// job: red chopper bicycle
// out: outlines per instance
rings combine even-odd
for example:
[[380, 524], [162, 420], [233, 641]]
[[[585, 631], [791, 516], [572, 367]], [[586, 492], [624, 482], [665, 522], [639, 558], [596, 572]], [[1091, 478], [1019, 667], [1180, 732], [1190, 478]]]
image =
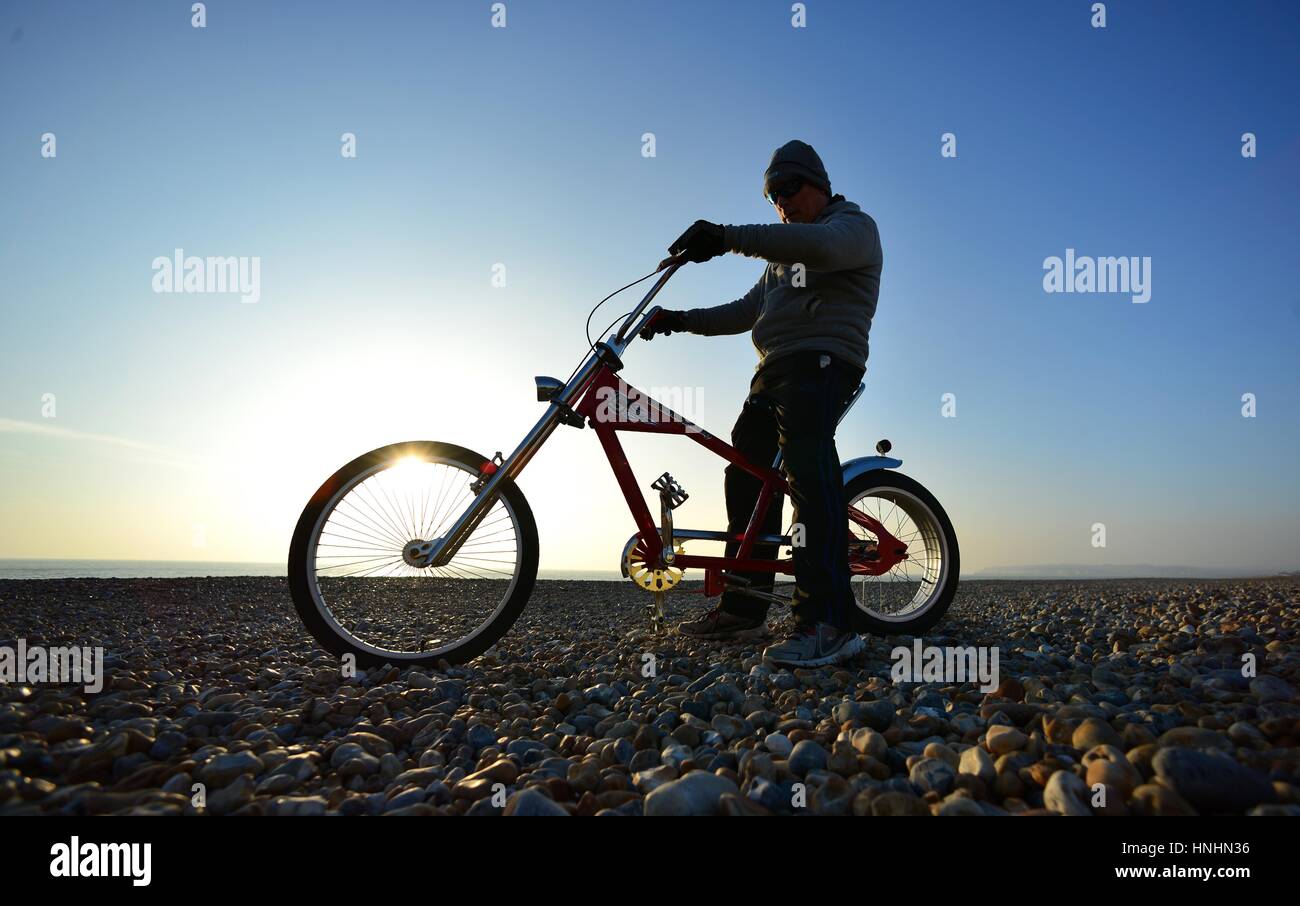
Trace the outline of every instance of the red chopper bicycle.
[[[514, 480], [559, 425], [594, 428], [638, 529], [621, 552], [621, 573], [654, 596], [649, 608], [657, 629], [663, 624], [662, 596], [681, 582], [685, 569], [703, 569], [705, 596], [716, 596], [728, 588], [783, 603], [789, 598], [750, 587], [732, 570], [793, 575], [792, 558], [758, 559], [751, 556], [755, 543], [791, 547], [792, 534], [768, 535], [758, 532], [772, 500], [788, 491], [779, 456], [767, 467], [748, 462], [737, 450], [619, 379], [623, 352], [661, 310], [648, 305], [686, 259], [681, 254], [664, 260], [653, 274], [662, 274], [614, 335], [590, 344], [590, 353], [565, 383], [545, 375], [535, 378], [537, 399], [550, 405], [509, 457], [486, 457], [454, 444], [429, 441], [398, 442], [363, 454], [337, 471], [315, 492], [299, 518], [291, 543], [288, 574], [294, 606], [316, 641], [336, 656], [353, 654], [360, 666], [459, 664], [482, 654], [508, 631], [532, 595], [540, 550], [533, 514]], [[959, 549], [950, 520], [936, 499], [916, 481], [895, 471], [902, 461], [888, 457], [890, 441], [881, 440], [876, 455], [843, 463], [850, 533], [848, 556], [857, 605], [855, 630], [884, 634], [920, 634], [941, 620], [957, 589]], [[675, 528], [672, 513], [689, 496], [667, 472], [650, 485], [660, 496], [660, 522], [656, 526], [617, 437], [619, 430], [684, 435], [760, 479], [763, 487], [744, 534]], [[688, 554], [683, 547], [691, 541], [739, 542], [736, 557]], [[865, 387], [860, 383], [845, 409], [846, 415]]]

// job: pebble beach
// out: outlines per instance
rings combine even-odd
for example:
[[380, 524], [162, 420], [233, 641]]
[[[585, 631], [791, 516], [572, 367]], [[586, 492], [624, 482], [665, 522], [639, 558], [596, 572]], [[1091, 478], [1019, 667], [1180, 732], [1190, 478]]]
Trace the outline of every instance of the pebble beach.
[[[517, 624], [491, 651], [468, 664], [432, 669], [379, 667], [347, 676], [301, 627], [282, 578], [0, 580], [0, 645], [103, 647], [104, 688], [12, 682], [0, 686], [0, 814], [641, 816], [646, 815], [1300, 815], [1300, 579], [1200, 580], [967, 581], [925, 645], [997, 647], [1000, 682], [991, 693], [974, 683], [894, 682], [891, 652], [911, 637], [867, 637], [866, 651], [848, 664], [804, 671], [775, 670], [761, 663], [762, 642], [700, 642], [652, 629], [644, 611], [648, 595], [625, 582], [541, 581]], [[708, 606], [687, 582], [666, 598], [670, 626]], [[774, 608], [770, 621], [779, 635], [786, 617]]]

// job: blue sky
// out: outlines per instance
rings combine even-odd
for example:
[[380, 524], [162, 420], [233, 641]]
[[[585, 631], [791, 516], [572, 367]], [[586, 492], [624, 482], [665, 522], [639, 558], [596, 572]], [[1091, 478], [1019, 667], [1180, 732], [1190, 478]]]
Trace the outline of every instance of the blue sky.
[[[1295, 243], [1300, 219], [1299, 7], [1285, 3], [1109, 3], [1106, 29], [1091, 28], [1089, 3], [809, 3], [807, 28], [790, 27], [790, 3], [548, 3], [508, 2], [506, 29], [490, 28], [490, 3], [208, 3], [207, 28], [191, 28], [189, 3], [5, 3], [0, 9], [0, 259], [5, 277], [0, 367], [0, 556], [280, 561], [301, 504], [332, 470], [360, 452], [396, 440], [430, 438], [507, 453], [539, 415], [531, 375], [567, 375], [583, 349], [582, 320], [597, 298], [651, 269], [673, 237], [697, 217], [731, 224], [775, 221], [758, 189], [771, 150], [795, 136], [819, 149], [836, 188], [876, 218], [886, 255], [865, 395], [839, 434], [841, 456], [862, 455], [888, 435], [907, 472], [935, 491], [958, 527], [967, 572], [1021, 564], [1166, 564], [1252, 571], [1297, 568], [1300, 493]], [[592, 435], [562, 430], [522, 476], [542, 533], [543, 568], [613, 568], [631, 524]], [[756, 360], [749, 338], [673, 337], [630, 350], [626, 378], [641, 387], [692, 387], [696, 421], [725, 436]], [[151, 261], [179, 247], [189, 254], [261, 258], [261, 300], [151, 292]], [[722, 523], [720, 460], [657, 438], [634, 438], [627, 446], [644, 485], [667, 468], [693, 493], [678, 523], [709, 529]], [[1126, 294], [1045, 294], [1042, 261], [1070, 247], [1082, 255], [1151, 257], [1152, 301], [1135, 306]], [[762, 263], [733, 255], [679, 272], [659, 301], [678, 309], [728, 302], [752, 286]], [[1258, 135], [1258, 158], [1241, 157], [1242, 132]], [[356, 159], [340, 156], [341, 133], [357, 135]], [[40, 156], [43, 133], [57, 135], [57, 158]], [[944, 132], [956, 134], [957, 158], [939, 155]], [[1107, 548], [1091, 546], [1093, 522], [1107, 525]], [[1241, 417], [1242, 393], [1256, 394], [1257, 417]], [[942, 394], [956, 395], [957, 418], [940, 416]], [[641, 155], [643, 133], [656, 135], [655, 157]], [[506, 287], [490, 285], [496, 263], [506, 266]], [[58, 400], [55, 418], [42, 417], [46, 393]]]

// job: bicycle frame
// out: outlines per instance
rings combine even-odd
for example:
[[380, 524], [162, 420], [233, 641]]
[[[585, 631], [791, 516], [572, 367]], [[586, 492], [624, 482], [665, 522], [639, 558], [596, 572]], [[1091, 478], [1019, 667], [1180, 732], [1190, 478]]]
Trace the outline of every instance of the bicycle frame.
[[[510, 455], [498, 465], [494, 460], [482, 463], [475, 498], [443, 537], [426, 543], [425, 565], [438, 566], [448, 562], [489, 510], [501, 482], [515, 479], [560, 424], [591, 425], [602, 445], [633, 518], [649, 564], [660, 562], [665, 553], [662, 539], [615, 433], [619, 431], [683, 434], [762, 481], [756, 506], [742, 535], [711, 531], [675, 530], [674, 538], [739, 542], [736, 557], [671, 554], [673, 567], [706, 569], [706, 590], [716, 594], [720, 569], [793, 574], [793, 560], [750, 558], [755, 543], [790, 545], [789, 536], [758, 534], [774, 496], [790, 492], [786, 481], [779, 470], [780, 455], [769, 468], [750, 463], [739, 451], [621, 380], [617, 375], [622, 366], [621, 354], [660, 309], [647, 306], [686, 259], [679, 255], [660, 264], [661, 276], [610, 340], [598, 342], [567, 384], [553, 393], [538, 379], [539, 398], [545, 391], [550, 407]], [[877, 559], [850, 565], [855, 574], [881, 575], [906, 557], [906, 548], [875, 519], [850, 506], [848, 516], [877, 536]], [[650, 421], [624, 416], [629, 410], [657, 413]], [[848, 403], [850, 408], [863, 390], [861, 384]], [[614, 415], [610, 418], [601, 408], [612, 404]]]
[[[748, 557], [758, 539], [758, 531], [775, 496], [789, 491], [786, 481], [776, 467], [760, 467], [750, 462], [737, 450], [618, 378], [616, 372], [602, 363], [575, 409], [593, 428], [605, 452], [635, 522], [649, 562], [657, 562], [664, 553], [662, 537], [646, 505], [616, 433], [622, 431], [684, 435], [751, 474], [762, 482], [757, 502], [743, 535], [729, 537], [724, 533], [674, 531], [676, 538], [740, 541], [736, 556], [732, 558], [679, 554], [672, 561], [673, 567], [722, 568], [749, 571], [793, 572], [792, 561], [755, 560]], [[648, 420], [629, 417], [624, 413], [639, 410], [656, 414]], [[784, 536], [764, 537], [772, 543], [790, 543]], [[612, 418], [603, 411], [606, 407], [614, 409]]]

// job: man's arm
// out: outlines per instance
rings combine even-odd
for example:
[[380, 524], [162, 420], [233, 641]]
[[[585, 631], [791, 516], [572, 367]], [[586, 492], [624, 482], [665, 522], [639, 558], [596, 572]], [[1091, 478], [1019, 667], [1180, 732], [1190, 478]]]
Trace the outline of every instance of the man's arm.
[[728, 251], [785, 265], [800, 263], [812, 271], [835, 271], [867, 266], [879, 259], [879, 236], [873, 221], [868, 216], [849, 216], [836, 218], [826, 223], [814, 224], [777, 224], [725, 225], [724, 230], [724, 243]]
[[763, 284], [767, 273], [766, 268], [763, 274], [752, 288], [741, 298], [719, 306], [689, 310], [684, 313], [688, 330], [693, 333], [709, 336], [738, 334], [751, 330], [757, 318], [763, 295]]

